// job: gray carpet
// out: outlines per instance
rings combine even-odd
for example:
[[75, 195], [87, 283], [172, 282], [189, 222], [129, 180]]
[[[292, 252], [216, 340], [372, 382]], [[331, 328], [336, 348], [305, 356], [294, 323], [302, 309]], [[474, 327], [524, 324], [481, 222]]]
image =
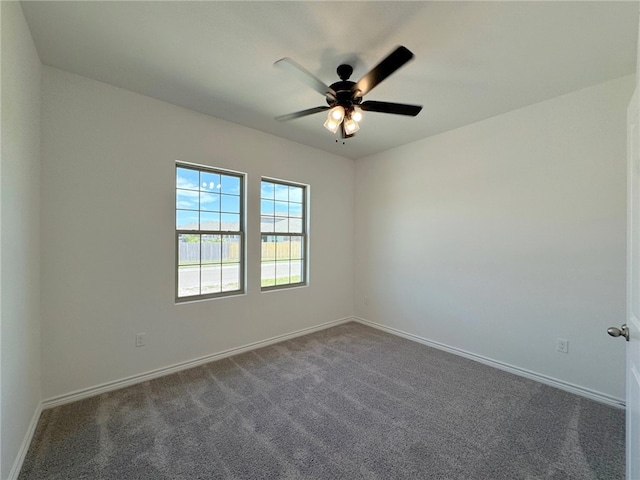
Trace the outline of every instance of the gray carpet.
[[387, 479], [514, 480], [518, 479], [609, 480], [624, 478], [624, 411], [616, 409], [355, 323], [350, 323], [106, 394], [44, 411], [18, 479], [150, 479]]

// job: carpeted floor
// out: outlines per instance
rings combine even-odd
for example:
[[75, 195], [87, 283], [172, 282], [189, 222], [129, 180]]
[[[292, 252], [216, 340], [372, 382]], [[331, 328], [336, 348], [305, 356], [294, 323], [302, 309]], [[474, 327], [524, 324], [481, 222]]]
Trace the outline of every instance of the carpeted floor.
[[44, 411], [22, 470], [19, 480], [52, 479], [150, 479], [340, 479], [557, 480], [624, 479], [624, 411], [616, 409], [355, 323], [349, 323], [103, 395]]

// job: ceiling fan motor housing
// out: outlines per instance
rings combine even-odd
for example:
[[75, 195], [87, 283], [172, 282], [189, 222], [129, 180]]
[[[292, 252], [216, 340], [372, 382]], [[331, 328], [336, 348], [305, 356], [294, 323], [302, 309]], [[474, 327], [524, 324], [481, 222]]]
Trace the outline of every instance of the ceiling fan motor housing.
[[330, 87], [336, 94], [334, 99], [332, 96], [327, 96], [326, 101], [331, 107], [338, 105], [342, 106], [347, 110], [354, 105], [360, 104], [362, 100], [362, 96], [356, 96], [353, 88], [357, 83], [348, 80], [353, 72], [353, 67], [347, 64], [342, 64], [337, 69], [337, 73], [341, 80], [330, 85]]
[[335, 99], [330, 96], [327, 96], [326, 101], [331, 106], [340, 105], [346, 108], [358, 104], [362, 101], [362, 97], [354, 97], [352, 87], [356, 83], [349, 81], [341, 81], [333, 84], [329, 87], [336, 93]]

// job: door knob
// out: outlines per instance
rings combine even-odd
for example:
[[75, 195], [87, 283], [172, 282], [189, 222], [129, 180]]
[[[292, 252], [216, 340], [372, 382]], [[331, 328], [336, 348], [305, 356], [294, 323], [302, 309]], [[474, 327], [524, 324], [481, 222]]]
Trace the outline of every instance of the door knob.
[[620, 329], [616, 327], [612, 327], [608, 328], [607, 332], [610, 336], [614, 337], [618, 337], [622, 336], [623, 337], [628, 341], [629, 341], [629, 330], [626, 324], [623, 324]]

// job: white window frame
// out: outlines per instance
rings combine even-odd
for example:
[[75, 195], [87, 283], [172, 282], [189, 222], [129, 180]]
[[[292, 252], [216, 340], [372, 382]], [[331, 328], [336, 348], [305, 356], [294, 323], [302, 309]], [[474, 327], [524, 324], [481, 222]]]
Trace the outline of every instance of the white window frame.
[[[267, 177], [261, 177], [260, 200], [260, 207], [261, 229], [260, 233], [261, 251], [261, 273], [260, 277], [261, 291], [265, 292], [290, 288], [306, 286], [309, 278], [308, 267], [309, 244], [308, 231], [309, 213], [308, 209], [309, 185], [278, 179]], [[302, 192], [301, 205], [302, 205], [301, 228], [301, 232], [289, 232], [263, 231], [263, 216], [276, 218], [281, 216], [274, 214], [265, 216], [262, 207], [263, 200], [270, 200], [262, 197], [262, 182], [272, 183], [283, 186], [301, 188]], [[263, 259], [264, 249], [264, 236], [269, 237], [295, 237], [301, 239], [301, 252], [300, 281], [263, 286], [263, 264], [269, 262]], [[286, 218], [289, 220], [301, 217], [292, 217], [287, 214]], [[297, 205], [300, 202], [294, 202], [287, 200], [288, 204], [293, 203]], [[275, 266], [278, 260], [272, 260]], [[291, 263], [291, 255], [288, 262]]]
[[[245, 270], [246, 266], [245, 243], [245, 194], [246, 174], [219, 168], [177, 161], [175, 167], [175, 180], [174, 184], [175, 196], [175, 223], [175, 302], [180, 303], [233, 296], [246, 293], [246, 287]], [[240, 236], [238, 259], [239, 269], [238, 278], [239, 288], [231, 290], [209, 293], [201, 293], [194, 295], [179, 295], [180, 245], [180, 235], [201, 235]], [[187, 169], [198, 172], [200, 182], [200, 172], [216, 175], [223, 175], [239, 178], [239, 226], [237, 230], [223, 229], [224, 225], [220, 219], [217, 229], [203, 229], [200, 221], [202, 212], [208, 212], [202, 209], [201, 200], [202, 190], [198, 184], [199, 190], [191, 189], [182, 189], [178, 187], [178, 168]], [[197, 212], [199, 221], [197, 229], [178, 229], [178, 211], [186, 211]], [[198, 209], [192, 209], [178, 208], [178, 191], [198, 191]], [[200, 241], [199, 274], [199, 287], [202, 291], [202, 241]], [[222, 269], [223, 262], [221, 258], [219, 263]], [[205, 263], [205, 265], [214, 265], [218, 263]], [[225, 212], [220, 205], [221, 215]], [[223, 286], [221, 277], [221, 290]]]

